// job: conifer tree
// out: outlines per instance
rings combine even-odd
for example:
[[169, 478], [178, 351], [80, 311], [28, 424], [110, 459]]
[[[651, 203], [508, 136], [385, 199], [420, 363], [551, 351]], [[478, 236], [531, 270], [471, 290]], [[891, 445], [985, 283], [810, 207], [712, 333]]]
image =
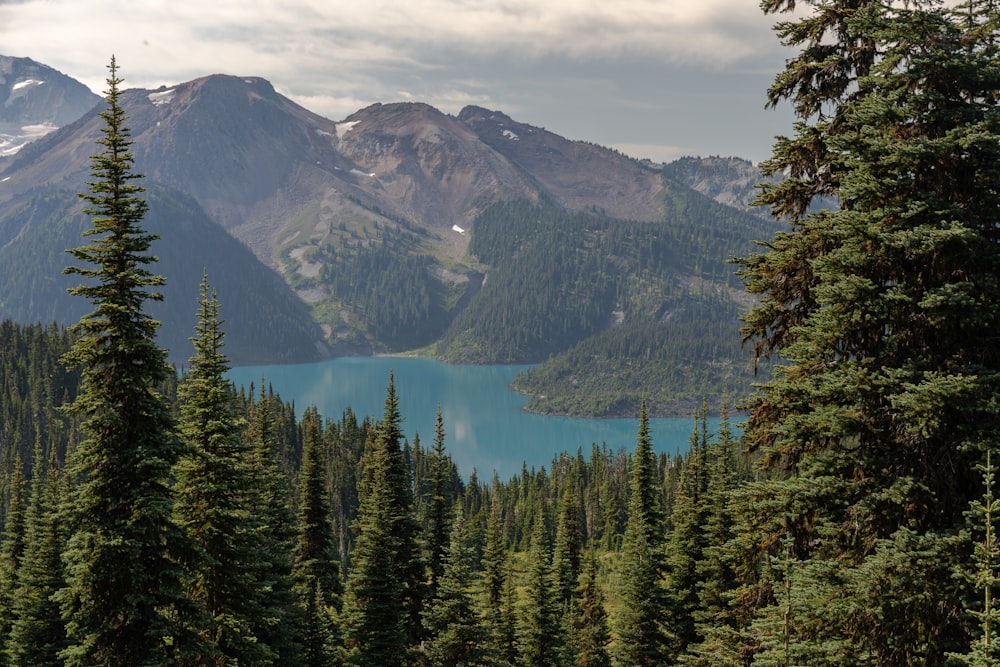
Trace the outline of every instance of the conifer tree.
[[518, 636], [519, 654], [518, 664], [524, 667], [550, 667], [561, 664], [564, 657], [564, 639], [560, 622], [561, 609], [554, 585], [551, 562], [551, 551], [544, 505], [539, 503], [528, 554], [529, 577], [526, 599], [521, 612], [521, 625]]
[[344, 601], [343, 629], [350, 662], [354, 664], [386, 667], [407, 664], [409, 651], [420, 632], [412, 629], [413, 613], [421, 611], [423, 565], [419, 558], [416, 544], [417, 524], [412, 514], [412, 497], [401, 445], [400, 417], [393, 379], [390, 375], [383, 418], [369, 436], [363, 460], [363, 475], [359, 490], [360, 504], [356, 528], [358, 535]]
[[94, 224], [85, 234], [91, 243], [69, 251], [81, 265], [66, 269], [86, 281], [70, 293], [88, 299], [95, 308], [71, 328], [78, 338], [65, 358], [67, 364], [82, 370], [81, 387], [71, 410], [82, 417], [85, 438], [74, 452], [70, 470], [77, 485], [69, 504], [74, 532], [64, 553], [67, 586], [58, 593], [71, 643], [63, 654], [67, 665], [124, 664], [171, 664], [196, 654], [200, 645], [194, 628], [196, 608], [183, 596], [181, 556], [187, 550], [188, 538], [172, 520], [171, 470], [184, 449], [175, 431], [169, 408], [157, 389], [171, 372], [155, 339], [158, 323], [142, 310], [146, 302], [163, 298], [151, 289], [164, 281], [145, 267], [156, 259], [148, 252], [155, 238], [140, 227], [147, 208], [134, 174], [129, 135], [121, 105], [117, 65], [113, 57], [110, 64], [101, 152], [93, 157], [90, 193], [83, 195]]
[[513, 640], [505, 634], [504, 613], [504, 600], [505, 586], [508, 580], [509, 560], [506, 541], [503, 530], [503, 504], [500, 496], [501, 486], [498, 477], [494, 475], [491, 491], [489, 515], [487, 519], [486, 538], [481, 561], [482, 573], [482, 598], [483, 619], [486, 630], [486, 642], [489, 647], [488, 653], [502, 664], [509, 664], [516, 652], [511, 648]]
[[662, 551], [663, 538], [662, 513], [657, 493], [656, 470], [645, 399], [641, 405], [637, 441], [630, 476], [630, 491], [628, 503], [628, 519], [623, 542], [621, 587], [619, 594], [622, 602], [614, 622], [618, 637], [615, 647], [616, 664], [648, 667], [667, 663], [669, 653], [667, 633], [661, 624], [667, 613], [668, 604], [661, 581], [664, 566]]
[[453, 517], [446, 562], [435, 594], [424, 613], [428, 639], [427, 655], [433, 667], [449, 667], [455, 665], [484, 665], [485, 630], [476, 612], [471, 590], [473, 579], [473, 556], [466, 523], [461, 506], [457, 506]]
[[[766, 188], [761, 200], [793, 225], [743, 262], [748, 289], [763, 298], [747, 319], [744, 334], [760, 355], [779, 354], [783, 363], [754, 399], [745, 441], [773, 478], [759, 482], [778, 494], [754, 511], [781, 510], [784, 518], [759, 516], [754, 523], [763, 530], [746, 541], [776, 548], [786, 534], [792, 543], [786, 561], [796, 564], [793, 655], [825, 655], [830, 664], [846, 664], [858, 655], [880, 665], [939, 664], [968, 638], [951, 572], [961, 563], [954, 539], [978, 484], [971, 473], [981, 450], [994, 446], [1000, 375], [993, 337], [1000, 321], [996, 211], [1000, 201], [1000, 131], [996, 95], [1000, 82], [995, 49], [996, 8], [982, 25], [934, 2], [891, 3], [839, 1], [813, 4], [813, 12], [778, 25], [783, 42], [803, 48], [770, 89], [771, 101], [791, 100], [800, 117], [793, 138], [778, 141], [766, 171], [791, 175], [787, 182]], [[834, 197], [838, 207], [808, 213], [817, 193]], [[776, 0], [763, 3], [767, 12], [792, 11], [795, 2]], [[760, 611], [761, 618], [781, 613], [765, 598], [759, 598], [772, 608]]]
[[6, 648], [7, 660], [11, 665], [60, 665], [59, 654], [67, 645], [66, 633], [57, 602], [51, 598], [64, 584], [61, 553], [66, 537], [60, 518], [63, 484], [54, 451], [47, 456], [36, 446], [31, 489], [31, 499], [26, 515], [26, 528], [24, 552], [13, 599], [14, 620]]
[[556, 530], [556, 537], [553, 549], [553, 574], [557, 598], [564, 614], [571, 614], [576, 604], [578, 580], [581, 572], [582, 537], [579, 525], [579, 511], [574, 480], [567, 479], [560, 501], [559, 515]]
[[334, 616], [339, 612], [342, 589], [339, 574], [340, 568], [331, 516], [331, 504], [326, 482], [326, 468], [321, 443], [321, 418], [313, 406], [305, 412], [302, 419], [303, 437], [303, 459], [300, 474], [299, 503], [299, 537], [295, 552], [293, 578], [305, 617], [303, 643], [306, 664], [317, 667], [334, 664], [341, 658], [334, 648], [341, 640]]
[[289, 506], [290, 495], [288, 481], [277, 460], [277, 425], [272, 403], [274, 396], [267, 393], [262, 382], [258, 400], [253, 408], [246, 436], [250, 443], [249, 511], [256, 519], [256, 537], [259, 542], [260, 559], [254, 567], [255, 577], [259, 583], [261, 614], [255, 625], [255, 635], [277, 654], [276, 664], [295, 664], [299, 658], [298, 633], [290, 631], [297, 616], [297, 597], [293, 592], [292, 572], [294, 540], [298, 536]]
[[[5, 646], [15, 619], [14, 606], [14, 595], [17, 587], [18, 575], [24, 551], [26, 527], [25, 507], [27, 500], [20, 454], [16, 454], [14, 466], [10, 474], [9, 498], [4, 529], [4, 539], [0, 546], [0, 645]], [[0, 652], [1, 661], [6, 652]]]
[[449, 491], [452, 470], [450, 458], [446, 455], [444, 424], [440, 405], [438, 405], [436, 420], [434, 444], [430, 454], [430, 468], [431, 476], [429, 497], [426, 502], [428, 522], [427, 541], [427, 555], [430, 572], [430, 585], [426, 595], [433, 597], [437, 583], [443, 572], [445, 554], [449, 547], [449, 536], [450, 532], [449, 521], [452, 503]]
[[232, 389], [224, 374], [230, 368], [222, 349], [224, 342], [216, 293], [210, 289], [206, 273], [201, 284], [193, 355], [190, 359], [190, 368], [179, 389], [181, 408], [180, 430], [190, 449], [175, 467], [175, 519], [197, 546], [196, 562], [185, 578], [188, 595], [204, 604], [211, 620], [204, 631], [224, 658], [244, 664], [268, 665], [275, 656], [268, 646], [255, 635], [254, 627], [264, 610], [260, 607], [261, 583], [256, 576], [257, 565], [262, 558], [255, 517], [250, 512], [248, 490], [250, 486], [249, 443], [243, 438], [244, 422], [237, 417]]
[[573, 638], [575, 658], [572, 664], [578, 667], [611, 667], [611, 660], [607, 648], [611, 640], [608, 622], [608, 616], [604, 606], [604, 596], [597, 582], [597, 567], [595, 551], [591, 550], [585, 559], [577, 593], [577, 608], [573, 623]]
[[495, 658], [497, 666], [512, 666], [517, 664], [520, 651], [518, 628], [518, 596], [514, 569], [512, 563], [508, 562], [503, 581], [503, 595], [499, 615], [499, 628], [494, 639], [496, 650]]
[[970, 503], [969, 518], [970, 527], [982, 538], [974, 543], [975, 570], [967, 575], [973, 582], [977, 591], [982, 595], [982, 603], [976, 604], [972, 613], [979, 625], [979, 637], [973, 641], [968, 653], [950, 656], [959, 664], [974, 667], [991, 667], [1000, 663], [1000, 640], [997, 636], [1000, 614], [996, 607], [995, 592], [1000, 579], [997, 575], [997, 568], [1000, 563], [1000, 545], [996, 533], [997, 517], [1000, 513], [1000, 500], [994, 495], [996, 469], [992, 463], [991, 451], [987, 450], [984, 463], [976, 467], [982, 472], [985, 490], [983, 497]]

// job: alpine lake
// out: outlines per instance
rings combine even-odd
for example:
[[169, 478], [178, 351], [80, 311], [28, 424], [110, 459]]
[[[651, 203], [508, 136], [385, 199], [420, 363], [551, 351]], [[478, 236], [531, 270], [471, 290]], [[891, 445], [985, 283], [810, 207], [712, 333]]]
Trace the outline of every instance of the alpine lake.
[[[552, 416], [527, 413], [522, 408], [529, 399], [509, 388], [517, 373], [529, 366], [476, 366], [447, 364], [433, 359], [413, 357], [345, 357], [307, 364], [236, 367], [227, 374], [237, 387], [252, 387], [257, 394], [263, 381], [287, 402], [294, 402], [297, 415], [301, 416], [303, 409], [314, 405], [325, 419], [340, 420], [348, 407], [359, 419], [382, 416], [390, 373], [394, 379], [404, 433], [410, 444], [417, 433], [425, 450], [433, 445], [438, 405], [443, 417], [446, 449], [466, 479], [474, 469], [481, 480], [489, 480], [495, 471], [504, 482], [520, 472], [523, 464], [530, 468], [548, 467], [562, 451], [575, 455], [580, 448], [588, 459], [593, 442], [613, 450], [634, 450], [638, 427], [638, 404], [635, 418], [605, 419]], [[695, 423], [694, 418], [650, 418], [650, 429], [655, 451], [673, 454], [688, 450]], [[710, 432], [718, 427], [718, 418], [707, 420]]]

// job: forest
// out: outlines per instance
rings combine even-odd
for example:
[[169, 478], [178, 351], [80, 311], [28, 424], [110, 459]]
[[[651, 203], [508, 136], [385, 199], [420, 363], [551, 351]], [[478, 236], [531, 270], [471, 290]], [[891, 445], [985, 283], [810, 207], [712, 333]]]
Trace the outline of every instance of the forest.
[[[588, 666], [993, 665], [999, 663], [996, 450], [1000, 423], [1000, 360], [994, 340], [1000, 323], [1000, 147], [998, 11], [992, 2], [974, 0], [959, 6], [831, 0], [792, 15], [793, 0], [763, 0], [782, 42], [801, 49], [768, 91], [770, 102], [791, 101], [800, 119], [791, 136], [779, 139], [764, 172], [786, 176], [764, 185], [758, 201], [789, 222], [786, 228], [736, 264], [753, 303], [739, 333], [751, 354], [775, 366], [737, 410], [744, 423], [737, 431], [723, 397], [719, 429], [707, 430], [708, 397], [693, 410], [689, 452], [677, 457], [655, 455], [642, 396], [634, 450], [613, 451], [593, 444], [507, 479], [461, 478], [448, 453], [448, 425], [439, 418], [430, 446], [403, 431], [393, 377], [389, 376], [382, 415], [320, 415], [313, 407], [288, 405], [267, 386], [233, 387], [226, 379], [224, 300], [202, 272], [189, 364], [181, 374], [168, 363], [145, 305], [162, 299], [141, 181], [131, 170], [127, 124], [118, 102], [117, 63], [111, 59], [102, 147], [94, 157], [82, 245], [70, 250], [71, 293], [93, 307], [71, 328], [0, 322], [0, 663], [15, 665], [450, 665]], [[840, 202], [837, 208], [811, 209], [816, 196]]]

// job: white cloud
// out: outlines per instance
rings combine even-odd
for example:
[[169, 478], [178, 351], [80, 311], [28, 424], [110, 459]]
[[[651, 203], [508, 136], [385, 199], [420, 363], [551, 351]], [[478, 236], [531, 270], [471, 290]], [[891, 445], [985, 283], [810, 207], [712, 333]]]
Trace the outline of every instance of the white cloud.
[[[775, 18], [762, 15], [753, 0], [460, 0], [369, 0], [349, 3], [345, 0], [174, 0], [170, 2], [103, 0], [28, 0], [14, 4], [0, 0], [0, 47], [6, 55], [29, 56], [77, 78], [99, 93], [103, 89], [108, 58], [116, 54], [127, 87], [159, 88], [213, 73], [264, 76], [281, 92], [314, 111], [337, 120], [368, 104], [409, 99], [423, 101], [452, 114], [469, 103], [503, 110], [528, 123], [568, 129], [569, 137], [600, 142], [641, 142], [664, 146], [693, 140], [697, 132], [654, 120], [672, 105], [716, 104], [707, 96], [700, 100], [690, 81], [700, 78], [710, 87], [713, 72], [737, 72], [753, 79], [761, 94], [785, 56], [769, 29]], [[636, 111], [629, 135], [599, 136], [591, 128], [608, 128], [624, 107]], [[761, 112], [759, 99], [732, 102], [734, 116], [747, 123]], [[670, 96], [679, 89], [685, 100]], [[565, 125], [568, 116], [582, 116]]]

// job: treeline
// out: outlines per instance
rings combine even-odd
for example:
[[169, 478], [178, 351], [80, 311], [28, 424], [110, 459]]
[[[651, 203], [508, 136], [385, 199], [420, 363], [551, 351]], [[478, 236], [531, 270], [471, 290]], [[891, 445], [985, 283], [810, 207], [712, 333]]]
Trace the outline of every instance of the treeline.
[[[448, 452], [448, 426], [440, 417], [431, 438], [402, 433], [397, 396], [390, 377], [383, 414], [360, 419], [349, 410], [335, 420], [285, 403], [265, 385], [237, 390], [227, 384], [219, 414], [232, 428], [229, 453], [198, 439], [198, 408], [209, 394], [195, 362], [171, 401], [181, 434], [192, 448], [173, 470], [174, 517], [188, 538], [215, 556], [188, 564], [186, 596], [213, 611], [196, 627], [195, 657], [165, 659], [158, 664], [411, 665], [722, 665], [769, 664], [785, 655], [786, 641], [803, 651], [802, 630], [817, 610], [798, 603], [825, 574], [795, 555], [790, 538], [761, 542], [780, 518], [765, 495], [782, 482], [745, 454], [726, 415], [716, 432], [707, 430], [703, 406], [693, 420], [689, 451], [682, 456], [655, 455], [643, 405], [634, 452], [596, 445], [557, 455], [549, 467], [527, 469], [507, 480], [460, 475]], [[75, 452], [80, 432], [56, 411], [38, 421], [53, 436], [44, 448], [26, 434], [4, 443], [4, 460], [23, 462], [4, 469], [4, 519], [0, 549], [0, 659], [6, 664], [69, 664], [70, 638], [56, 602], [67, 585], [65, 570], [72, 526], [66, 522], [64, 504], [75, 499], [60, 446]], [[56, 368], [70, 336], [56, 328], [6, 325], [0, 329], [24, 351], [36, 348], [31, 369]], [[68, 396], [78, 383], [71, 373], [52, 383], [40, 369], [15, 393], [33, 405], [39, 381]], [[934, 607], [905, 607], [887, 613], [886, 624], [899, 615], [934, 617]], [[970, 555], [978, 518], [970, 512], [969, 531], [953, 547]], [[975, 609], [975, 583], [955, 580]], [[894, 594], [885, 591], [873, 604], [893, 610]], [[218, 511], [238, 499], [225, 525]], [[949, 646], [959, 653], [969, 646], [957, 635]], [[225, 461], [238, 474], [225, 485]], [[194, 473], [200, 464], [213, 473], [205, 479]]]
[[[174, 519], [204, 555], [189, 563], [187, 596], [210, 609], [198, 649], [217, 663], [332, 665], [346, 660], [354, 664], [574, 664], [578, 657], [607, 664], [615, 623], [604, 607], [620, 607], [621, 553], [628, 529], [634, 456], [598, 445], [557, 456], [549, 469], [526, 469], [508, 480], [461, 478], [447, 451], [447, 429], [440, 417], [430, 448], [415, 433], [411, 444], [399, 429], [398, 401], [390, 378], [384, 415], [359, 421], [349, 409], [337, 420], [325, 419], [310, 407], [300, 416], [268, 388], [227, 389], [219, 402], [219, 376], [206, 373], [205, 358], [193, 357], [191, 370], [168, 392], [180, 433], [190, 448], [173, 470]], [[29, 429], [3, 440], [5, 496], [0, 557], [0, 651], [4, 664], [64, 664], [71, 644], [56, 600], [68, 587], [65, 570], [72, 531], [63, 506], [75, 500], [63, 451], [72, 458], [80, 445], [78, 426], [58, 409], [37, 413], [34, 426], [49, 435], [44, 441]], [[3, 323], [5, 361], [0, 377], [7, 388], [2, 414], [35, 412], [48, 390], [71, 400], [78, 389], [78, 373], [55, 373], [75, 336], [55, 327], [25, 327]], [[651, 499], [666, 521], [656, 529], [667, 532], [683, 489], [688, 461], [646, 452]], [[719, 436], [727, 447], [720, 454], [703, 428], [691, 437], [698, 458], [724, 456], [726, 470], [743, 470], [727, 427]], [[394, 520], [407, 526], [408, 562], [372, 563], [387, 545], [364, 542], [379, 536], [389, 543], [402, 537], [381, 534]], [[375, 597], [352, 601], [359, 581], [374, 589], [396, 586], [397, 595], [375, 606]], [[216, 437], [229, 430], [229, 447], [203, 437], [210, 406]], [[401, 630], [392, 652], [377, 653], [379, 634]], [[211, 315], [195, 344], [209, 340], [219, 321]], [[410, 572], [407, 584], [392, 580], [396, 571]], [[234, 606], [234, 590], [247, 597]], [[388, 507], [372, 502], [383, 494]], [[242, 505], [223, 512], [236, 498]]]

